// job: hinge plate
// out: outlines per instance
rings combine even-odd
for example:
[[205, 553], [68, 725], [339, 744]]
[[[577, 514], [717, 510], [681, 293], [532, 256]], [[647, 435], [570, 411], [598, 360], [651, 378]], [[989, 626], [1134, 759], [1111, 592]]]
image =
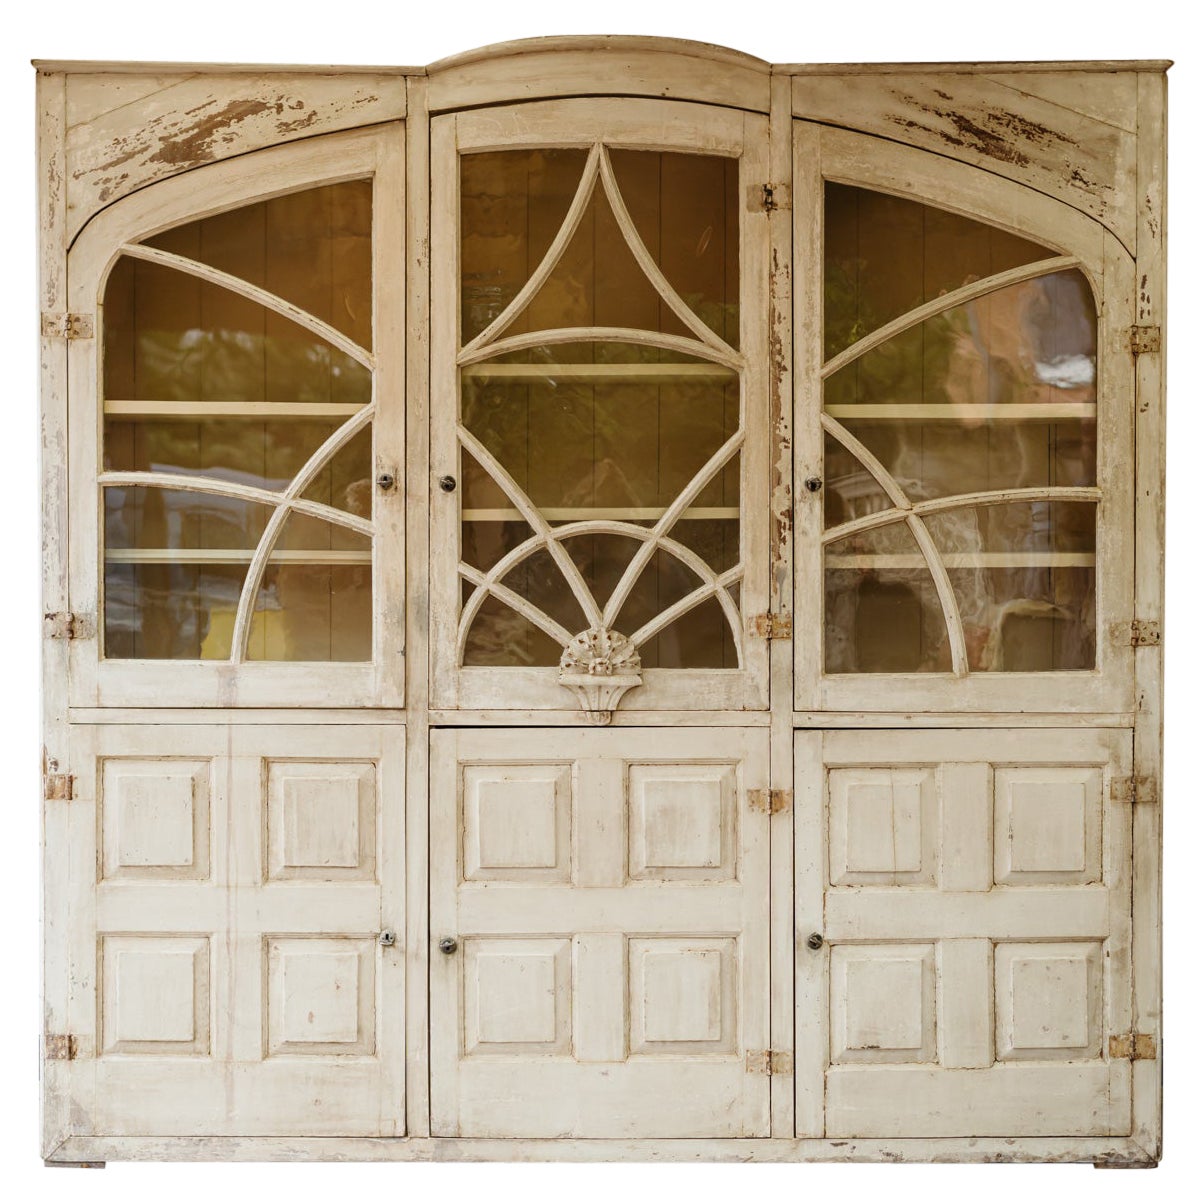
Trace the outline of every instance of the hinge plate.
[[70, 1034], [45, 1034], [45, 1056], [47, 1060], [73, 1060], [77, 1054], [77, 1043], [75, 1037]]
[[1110, 1036], [1108, 1044], [1109, 1057], [1114, 1060], [1156, 1060], [1157, 1054], [1156, 1040], [1152, 1034], [1128, 1033]]
[[748, 803], [752, 810], [770, 815], [790, 811], [793, 801], [793, 791], [785, 789], [754, 789], [747, 791]]
[[756, 1050], [747, 1052], [745, 1061], [747, 1073], [771, 1075], [788, 1075], [793, 1073], [794, 1063], [793, 1054], [787, 1051]]
[[1156, 620], [1134, 620], [1130, 623], [1117, 623], [1112, 625], [1110, 630], [1113, 642], [1122, 646], [1158, 646], [1161, 642], [1161, 631], [1160, 622]]
[[61, 639], [72, 640], [93, 638], [96, 633], [95, 616], [68, 612], [52, 612], [44, 614], [44, 637], [51, 639]]
[[1130, 327], [1129, 340], [1131, 353], [1135, 356], [1148, 353], [1161, 352], [1161, 326], [1150, 326], [1134, 325]]
[[749, 634], [755, 638], [764, 639], [792, 639], [792, 616], [788, 614], [779, 614], [761, 613], [750, 617], [748, 624]]
[[74, 778], [71, 774], [57, 773], [49, 773], [44, 776], [44, 799], [50, 801], [54, 800], [69, 801], [74, 798]]
[[41, 335], [47, 338], [63, 338], [70, 340], [92, 338], [94, 334], [94, 322], [92, 314], [43, 312], [41, 316]]
[[1113, 802], [1135, 804], [1153, 804], [1157, 802], [1157, 795], [1153, 780], [1147, 777], [1114, 778], [1111, 785], [1111, 798]]
[[748, 191], [748, 208], [755, 212], [768, 212], [792, 209], [792, 192], [790, 184], [771, 182], [751, 186]]

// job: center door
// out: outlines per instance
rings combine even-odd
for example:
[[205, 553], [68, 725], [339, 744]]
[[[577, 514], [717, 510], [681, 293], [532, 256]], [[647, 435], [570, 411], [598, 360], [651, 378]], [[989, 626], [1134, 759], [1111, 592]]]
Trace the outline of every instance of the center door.
[[767, 219], [750, 201], [767, 178], [765, 118], [708, 106], [646, 100], [576, 99], [448, 115], [432, 122], [431, 532], [432, 700], [440, 724], [431, 747], [431, 1098], [434, 1135], [485, 1137], [733, 1137], [769, 1135], [769, 810], [769, 731], [750, 715], [768, 708], [767, 642], [749, 634], [749, 617], [768, 609]]

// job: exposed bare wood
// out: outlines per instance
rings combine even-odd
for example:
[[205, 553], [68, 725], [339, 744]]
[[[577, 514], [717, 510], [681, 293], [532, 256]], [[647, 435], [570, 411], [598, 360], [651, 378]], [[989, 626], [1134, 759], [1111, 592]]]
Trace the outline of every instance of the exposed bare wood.
[[158, 401], [118, 400], [105, 399], [103, 406], [105, 416], [132, 419], [142, 418], [159, 420], [168, 419], [186, 421], [209, 418], [243, 419], [261, 422], [265, 419], [278, 420], [319, 421], [323, 419], [350, 417], [361, 408], [357, 403], [283, 402]]
[[1092, 402], [1042, 404], [1038, 403], [986, 404], [928, 403], [869, 403], [833, 404], [825, 407], [825, 412], [836, 419], [869, 421], [882, 420], [905, 420], [929, 422], [943, 420], [968, 424], [1022, 422], [1049, 423], [1079, 418], [1094, 419], [1098, 406]]
[[[106, 563], [124, 564], [251, 564], [255, 549], [183, 548], [127, 548], [123, 549], [107, 549], [105, 555]], [[372, 554], [370, 550], [361, 551], [342, 549], [275, 549], [271, 555], [269, 564], [372, 564]]]

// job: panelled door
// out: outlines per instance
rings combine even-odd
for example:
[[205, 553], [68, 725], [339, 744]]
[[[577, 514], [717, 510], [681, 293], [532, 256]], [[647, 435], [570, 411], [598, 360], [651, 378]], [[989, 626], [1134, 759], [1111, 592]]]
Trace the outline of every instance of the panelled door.
[[105, 725], [75, 727], [76, 796], [68, 804], [72, 881], [69, 1021], [78, 1059], [67, 1063], [73, 1108], [84, 1133], [161, 1135], [396, 1135], [404, 1131], [404, 886], [404, 728], [365, 725]]
[[432, 655], [435, 707], [584, 710], [601, 723], [620, 705], [625, 709], [757, 709], [768, 705], [767, 651], [746, 629], [747, 616], [766, 609], [768, 568], [767, 222], [748, 199], [766, 179], [767, 120], [717, 107], [644, 100], [578, 99], [436, 117], [432, 124], [432, 474]]
[[431, 810], [431, 1054], [432, 1132], [439, 1136], [514, 1137], [768, 1137], [770, 1081], [765, 1067], [770, 1006], [768, 809], [755, 806], [768, 781], [767, 729], [620, 729], [607, 731], [444, 730], [433, 732]]
[[1123, 1134], [1130, 1132], [1131, 1068], [1124, 1045], [1131, 1026], [1131, 732], [1124, 730], [1009, 730], [797, 733], [796, 739], [796, 929], [825, 938], [818, 950], [800, 943], [797, 966], [797, 1112], [799, 1133], [838, 1137], [1052, 1136]]

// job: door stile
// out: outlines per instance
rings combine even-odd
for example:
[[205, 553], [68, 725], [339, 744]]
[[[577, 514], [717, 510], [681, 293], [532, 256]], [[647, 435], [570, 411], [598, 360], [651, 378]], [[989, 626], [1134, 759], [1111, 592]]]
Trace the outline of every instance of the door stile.
[[406, 677], [405, 684], [407, 747], [405, 818], [407, 855], [405, 867], [406, 923], [404, 935], [406, 1026], [405, 1130], [410, 1136], [430, 1136], [429, 912], [430, 898], [428, 701], [429, 697], [429, 462], [430, 378], [429, 367], [430, 253], [430, 128], [425, 77], [407, 76], [406, 196], [404, 242], [406, 293], [406, 325], [409, 332], [409, 352], [406, 362], [407, 425], [413, 436], [406, 442], [405, 517], [407, 530], [406, 593], [396, 601], [404, 608]]
[[[1155, 1035], [1157, 1059], [1133, 1063], [1133, 1134], [1154, 1160], [1160, 1156], [1162, 1059], [1161, 1054], [1161, 930], [1163, 655], [1161, 644], [1134, 649], [1136, 712], [1134, 774], [1152, 790], [1154, 803], [1135, 808], [1133, 832], [1133, 910], [1134, 1028]], [[1164, 606], [1166, 416], [1165, 411], [1165, 356], [1159, 351], [1136, 357], [1136, 507], [1135, 618], [1162, 623]], [[1138, 76], [1137, 196], [1144, 198], [1142, 220], [1138, 220], [1136, 277], [1140, 282], [1136, 323], [1164, 327], [1166, 296], [1165, 236], [1166, 222], [1166, 76]]]
[[795, 1004], [795, 1075], [796, 1135], [800, 1137], [823, 1137], [825, 1130], [825, 1077], [828, 1060], [828, 992], [829, 954], [826, 942], [816, 951], [806, 944], [811, 933], [824, 934], [824, 886], [826, 878], [825, 772], [823, 758], [823, 731], [797, 731], [794, 736], [794, 939], [793, 944]]
[[823, 182], [820, 170], [820, 142], [818, 128], [797, 120], [793, 124], [793, 271], [796, 284], [793, 295], [793, 376], [794, 396], [793, 467], [798, 489], [794, 496], [794, 608], [796, 616], [794, 643], [794, 690], [796, 710], [819, 710], [822, 671], [824, 598], [823, 574], [818, 559], [823, 529], [823, 491], [809, 492], [802, 483], [824, 479], [823, 431], [820, 422], [823, 398], [822, 366], [823, 236]]
[[[792, 211], [778, 206], [767, 213], [770, 247], [768, 342], [769, 434], [770, 614], [790, 618], [793, 612], [792, 543], [793, 488], [791, 454], [793, 417], [792, 324]], [[769, 963], [771, 999], [770, 1044], [773, 1051], [794, 1051], [793, 900], [794, 896], [793, 807], [770, 812]], [[793, 791], [793, 662], [791, 640], [770, 640], [770, 789]], [[774, 185], [791, 179], [792, 125], [790, 78], [780, 75], [771, 80], [769, 147], [769, 176]], [[770, 1120], [772, 1137], [794, 1136], [794, 1075], [772, 1075], [770, 1081]]]

